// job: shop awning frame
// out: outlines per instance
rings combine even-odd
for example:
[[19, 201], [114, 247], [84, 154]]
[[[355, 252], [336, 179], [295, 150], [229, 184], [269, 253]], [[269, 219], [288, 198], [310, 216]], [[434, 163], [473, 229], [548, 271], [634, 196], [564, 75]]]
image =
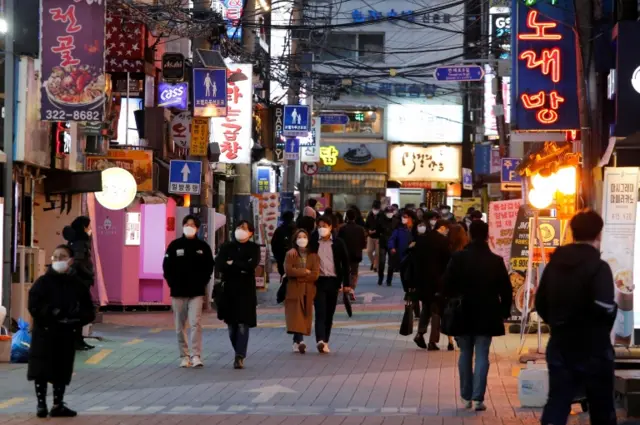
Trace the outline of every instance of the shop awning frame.
[[387, 175], [384, 173], [348, 173], [350, 172], [338, 173], [322, 173], [312, 176], [311, 181], [311, 189], [313, 192], [334, 193], [366, 194], [385, 192], [387, 183]]

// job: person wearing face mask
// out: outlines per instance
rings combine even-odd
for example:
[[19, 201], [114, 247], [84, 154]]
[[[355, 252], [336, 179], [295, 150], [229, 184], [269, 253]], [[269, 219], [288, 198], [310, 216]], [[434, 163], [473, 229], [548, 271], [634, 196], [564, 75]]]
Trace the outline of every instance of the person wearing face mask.
[[441, 219], [449, 221], [455, 222], [455, 217], [451, 211], [451, 207], [448, 205], [445, 204], [441, 205], [440, 210]]
[[320, 268], [320, 257], [309, 250], [309, 234], [301, 228], [293, 234], [294, 247], [286, 254], [285, 269], [288, 280], [286, 288], [286, 295], [284, 303], [285, 309], [285, 319], [288, 333], [293, 335], [293, 351], [304, 355], [307, 348], [303, 337], [311, 335], [313, 316], [313, 305], [316, 294], [316, 282], [319, 276]]
[[[366, 249], [367, 245], [365, 229], [356, 223], [356, 212], [350, 209], [347, 213], [347, 223], [338, 231], [338, 237], [344, 241], [348, 253], [350, 270], [350, 287], [354, 292], [358, 284], [359, 272], [359, 267], [363, 257], [363, 251]], [[355, 296], [352, 291], [351, 296], [352, 300], [355, 301]]]
[[[34, 381], [37, 403], [37, 417], [74, 417], [78, 414], [64, 404], [64, 393], [72, 378], [74, 365], [76, 336], [83, 326], [92, 322], [95, 318], [95, 311], [88, 286], [76, 275], [73, 266], [73, 250], [68, 245], [60, 245], [54, 251], [51, 265], [43, 276], [37, 279], [29, 291], [28, 309], [33, 319], [32, 339], [29, 351], [27, 377], [29, 381]], [[50, 412], [47, 405], [48, 382], [53, 385], [53, 406]]]
[[439, 218], [439, 216], [436, 212], [430, 211], [425, 214], [425, 221], [428, 225], [428, 230], [430, 231], [435, 229], [435, 226]]
[[375, 271], [377, 270], [379, 253], [379, 235], [377, 232], [377, 217], [380, 212], [381, 204], [380, 200], [375, 200], [372, 205], [372, 208], [369, 212], [366, 219], [367, 241], [367, 252], [371, 265], [371, 270]]
[[[78, 216], [71, 224], [63, 229], [63, 236], [72, 250], [74, 255], [73, 269], [75, 274], [90, 291], [95, 282], [95, 275], [92, 254], [92, 243], [91, 239], [92, 235], [91, 224], [89, 217], [83, 216]], [[95, 348], [85, 342], [82, 332], [76, 333], [76, 350], [83, 351]]]
[[391, 286], [394, 272], [392, 258], [388, 248], [388, 243], [393, 231], [393, 219], [395, 214], [393, 207], [386, 207], [383, 213], [378, 214], [376, 222], [376, 227], [379, 238], [378, 267], [378, 285], [382, 286], [384, 278], [385, 266], [388, 262], [387, 278], [386, 281], [388, 286]]
[[[172, 300], [172, 306], [180, 356], [180, 367], [204, 367], [201, 357], [202, 345], [202, 328], [201, 319], [207, 286], [210, 282], [214, 267], [214, 262], [211, 249], [208, 243], [198, 238], [197, 233], [201, 224], [197, 216], [187, 215], [183, 220], [183, 236], [172, 241], [167, 248], [163, 262], [164, 277], [169, 287]], [[190, 328], [190, 338], [188, 344], [186, 330], [187, 320]]]
[[218, 318], [227, 324], [231, 343], [235, 352], [234, 369], [243, 369], [247, 355], [247, 350], [249, 338], [249, 329], [257, 327], [257, 304], [255, 270], [261, 260], [260, 247], [251, 240], [255, 230], [253, 225], [245, 220], [241, 220], [234, 231], [235, 240], [224, 244], [221, 248], [215, 261], [219, 266], [224, 287], [220, 306], [218, 308]]
[[318, 254], [320, 262], [319, 275], [316, 285], [316, 294], [314, 302], [315, 314], [315, 329], [317, 348], [321, 354], [330, 352], [329, 343], [339, 292], [341, 288], [347, 293], [351, 292], [349, 276], [350, 276], [349, 260], [345, 243], [340, 238], [334, 238], [332, 230], [332, 220], [323, 216], [318, 219], [316, 231], [311, 235], [310, 244], [310, 251]]
[[[394, 270], [399, 270], [402, 263], [407, 253], [409, 246], [413, 241], [414, 225], [416, 218], [414, 213], [409, 210], [404, 210], [401, 217], [401, 225], [394, 230], [388, 242], [388, 248], [392, 258], [390, 262], [390, 266], [393, 265]], [[391, 287], [391, 282], [387, 281], [387, 285]]]

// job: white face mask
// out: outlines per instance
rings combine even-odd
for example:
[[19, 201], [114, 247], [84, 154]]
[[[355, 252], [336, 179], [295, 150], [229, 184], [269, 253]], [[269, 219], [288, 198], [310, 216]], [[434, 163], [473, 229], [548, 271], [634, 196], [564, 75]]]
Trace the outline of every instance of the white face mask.
[[329, 228], [321, 227], [322, 228], [318, 228], [318, 232], [319, 236], [323, 238], [327, 237], [330, 233], [330, 229]]
[[69, 265], [68, 261], [56, 261], [52, 262], [52, 269], [58, 273], [64, 273], [69, 269]]
[[249, 233], [243, 229], [239, 228], [235, 230], [235, 238], [237, 241], [242, 242], [248, 239], [249, 237]]
[[183, 229], [183, 233], [187, 238], [191, 238], [195, 236], [197, 232], [195, 228], [188, 226], [184, 226]]
[[442, 215], [448, 215], [448, 210], [446, 209], [442, 209], [441, 212]]
[[436, 225], [437, 221], [438, 220], [432, 220], [431, 219], [430, 224], [432, 227]]
[[409, 220], [407, 219], [409, 218], [403, 218], [401, 219], [402, 223], [403, 224], [407, 224]]
[[306, 238], [298, 238], [296, 242], [299, 247], [303, 248], [307, 247], [308, 243], [308, 239]]
[[422, 225], [421, 225], [417, 227], [417, 230], [419, 234], [424, 234], [426, 231], [426, 226]]
[[375, 209], [371, 211], [373, 212], [372, 213], [375, 215], [376, 215], [381, 211], [376, 209]]
[[392, 213], [386, 213], [386, 217], [390, 219], [393, 218], [394, 214]]
[[90, 237], [92, 236], [92, 230], [90, 229], [87, 231], [86, 232], [87, 236]]

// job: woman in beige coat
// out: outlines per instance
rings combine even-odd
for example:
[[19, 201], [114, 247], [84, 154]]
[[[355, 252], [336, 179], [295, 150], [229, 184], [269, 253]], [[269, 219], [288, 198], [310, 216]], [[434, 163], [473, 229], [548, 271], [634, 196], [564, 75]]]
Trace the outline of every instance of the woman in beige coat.
[[301, 229], [294, 233], [292, 240], [294, 247], [287, 254], [285, 260], [285, 273], [288, 279], [286, 290], [285, 307], [285, 316], [288, 333], [293, 334], [293, 351], [303, 354], [307, 351], [303, 338], [311, 334], [313, 314], [313, 305], [316, 292], [315, 283], [319, 276], [320, 261], [318, 255], [308, 251], [309, 235], [305, 230]]

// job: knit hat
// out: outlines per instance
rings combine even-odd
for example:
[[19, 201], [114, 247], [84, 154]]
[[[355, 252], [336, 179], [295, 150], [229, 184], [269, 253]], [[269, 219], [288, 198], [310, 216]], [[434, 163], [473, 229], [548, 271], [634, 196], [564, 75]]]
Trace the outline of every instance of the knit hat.
[[316, 217], [316, 210], [309, 206], [306, 206], [303, 211], [303, 215], [307, 217], [312, 217], [314, 220]]

